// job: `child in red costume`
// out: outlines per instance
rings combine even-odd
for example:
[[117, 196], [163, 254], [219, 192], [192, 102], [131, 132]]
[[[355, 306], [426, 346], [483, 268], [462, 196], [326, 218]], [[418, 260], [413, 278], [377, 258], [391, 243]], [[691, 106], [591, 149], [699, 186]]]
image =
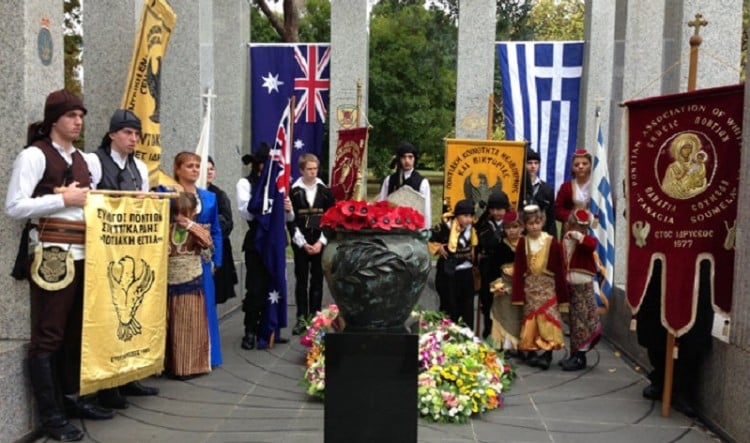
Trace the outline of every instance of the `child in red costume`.
[[571, 213], [565, 227], [566, 232], [562, 241], [567, 273], [568, 291], [570, 300], [569, 309], [570, 344], [571, 354], [570, 358], [561, 362], [562, 369], [569, 372], [586, 368], [586, 352], [591, 349], [598, 341], [602, 332], [602, 326], [594, 294], [594, 284], [599, 284], [595, 280], [598, 268], [595, 257], [597, 242], [596, 238], [588, 234], [591, 218], [590, 213], [582, 208]]

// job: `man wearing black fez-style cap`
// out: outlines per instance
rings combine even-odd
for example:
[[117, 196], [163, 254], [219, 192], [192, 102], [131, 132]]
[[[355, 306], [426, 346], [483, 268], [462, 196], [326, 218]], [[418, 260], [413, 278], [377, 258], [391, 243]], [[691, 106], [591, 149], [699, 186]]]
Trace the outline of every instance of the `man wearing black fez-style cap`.
[[135, 150], [140, 138], [141, 123], [139, 118], [131, 111], [124, 109], [117, 109], [111, 117], [108, 133], [104, 136], [100, 145], [90, 162], [91, 166], [92, 180], [98, 189], [132, 191], [148, 191], [149, 187], [148, 169], [144, 162], [135, 157]]
[[[113, 411], [99, 407], [92, 399], [79, 396], [80, 364], [85, 243], [84, 206], [91, 183], [88, 161], [72, 144], [80, 135], [86, 110], [81, 99], [70, 91], [64, 89], [50, 93], [46, 98], [43, 121], [32, 123], [28, 128], [28, 146], [17, 155], [7, 190], [5, 212], [12, 219], [33, 221], [33, 227], [24, 231], [13, 276], [18, 279], [29, 278], [31, 334], [28, 350], [29, 374], [42, 428], [51, 439], [65, 441], [81, 440], [85, 434], [67, 420], [69, 416], [93, 419], [113, 418]], [[34, 257], [30, 274], [28, 262], [29, 251], [33, 251]]]
[[524, 206], [529, 205], [538, 205], [545, 215], [545, 223], [543, 230], [557, 239], [557, 229], [554, 214], [554, 203], [555, 197], [553, 188], [548, 184], [539, 178], [540, 163], [541, 161], [540, 155], [529, 147], [526, 151], [526, 177], [525, 181]]
[[[108, 132], [104, 136], [99, 147], [89, 158], [92, 181], [96, 188], [102, 190], [149, 191], [149, 176], [148, 169], [144, 162], [135, 157], [135, 149], [140, 139], [141, 121], [132, 111], [124, 109], [116, 109], [111, 117]], [[137, 381], [133, 381], [121, 386], [100, 390], [97, 395], [101, 405], [113, 409], [124, 409], [128, 407], [128, 403], [123, 395], [140, 396], [155, 395], [159, 392], [158, 388], [146, 386]]]
[[424, 227], [431, 227], [431, 199], [429, 181], [416, 171], [416, 165], [419, 153], [417, 148], [408, 142], [401, 142], [397, 149], [395, 158], [391, 161], [391, 168], [397, 167], [396, 172], [391, 175], [386, 177], [382, 185], [378, 199], [379, 201], [386, 200], [390, 194], [405, 185], [409, 186], [423, 196], [425, 200], [425, 205], [424, 210], [419, 211], [424, 215], [425, 223]]
[[[240, 345], [242, 349], [250, 350], [255, 349], [261, 350], [271, 348], [277, 343], [288, 343], [290, 339], [277, 336], [275, 331], [271, 331], [270, 336], [261, 325], [266, 309], [267, 290], [271, 277], [270, 272], [265, 265], [259, 247], [255, 242], [255, 237], [258, 227], [258, 221], [249, 208], [253, 199], [262, 198], [259, 194], [254, 196], [253, 190], [255, 186], [262, 186], [259, 182], [264, 165], [270, 154], [270, 146], [265, 142], [261, 142], [252, 155], [244, 155], [242, 159], [243, 163], [252, 167], [248, 176], [241, 178], [236, 185], [236, 195], [239, 212], [242, 218], [247, 222], [249, 227], [244, 238], [242, 249], [244, 253], [246, 272], [245, 288], [246, 292], [242, 303], [244, 332]], [[294, 219], [292, 202], [287, 195], [283, 203], [288, 223]]]

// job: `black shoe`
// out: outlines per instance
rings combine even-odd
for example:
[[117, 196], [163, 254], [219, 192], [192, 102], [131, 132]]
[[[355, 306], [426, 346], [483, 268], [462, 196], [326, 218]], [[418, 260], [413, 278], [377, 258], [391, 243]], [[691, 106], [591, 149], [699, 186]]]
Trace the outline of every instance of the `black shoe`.
[[306, 332], [306, 326], [301, 322], [297, 322], [297, 324], [293, 327], [292, 331], [292, 335], [300, 335]]
[[64, 442], [73, 441], [79, 441], [83, 439], [84, 433], [71, 423], [65, 421], [65, 423], [58, 426], [43, 426], [44, 431], [51, 439]]
[[657, 400], [657, 401], [662, 399], [662, 391], [661, 387], [655, 386], [654, 384], [650, 384], [643, 389], [642, 394], [643, 397], [650, 400]]
[[552, 351], [545, 351], [538, 359], [537, 366], [543, 370], [545, 370], [549, 369], [551, 363], [552, 357]]
[[563, 361], [561, 366], [563, 371], [576, 371], [581, 370], [586, 368], [587, 364], [586, 360], [585, 353], [581, 352], [576, 352], [568, 359]]
[[111, 409], [102, 407], [93, 402], [86, 401], [79, 399], [73, 404], [66, 405], [67, 416], [93, 420], [105, 420], [114, 418], [115, 412]]
[[276, 344], [284, 344], [289, 343], [290, 340], [288, 338], [280, 337], [278, 338], [276, 338], [275, 341]]
[[528, 351], [527, 356], [525, 361], [527, 365], [533, 367], [537, 367], [539, 364], [539, 355], [534, 351]]
[[123, 395], [132, 396], [149, 396], [158, 395], [159, 389], [155, 387], [146, 386], [142, 384], [138, 381], [132, 381], [121, 387], [120, 386], [120, 391]]
[[241, 346], [243, 349], [250, 350], [255, 349], [257, 345], [257, 340], [255, 334], [251, 333], [246, 333], [244, 337], [242, 339]]
[[105, 408], [121, 410], [128, 408], [128, 403], [124, 396], [121, 393], [120, 388], [115, 387], [115, 388], [104, 389], [99, 391], [97, 395], [98, 403]]

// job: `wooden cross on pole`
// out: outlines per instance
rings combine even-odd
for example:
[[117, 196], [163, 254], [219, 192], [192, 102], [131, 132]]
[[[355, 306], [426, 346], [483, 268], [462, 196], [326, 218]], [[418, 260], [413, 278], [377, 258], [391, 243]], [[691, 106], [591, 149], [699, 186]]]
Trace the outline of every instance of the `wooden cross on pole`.
[[[668, 331], [667, 336], [665, 363], [664, 383], [662, 395], [662, 416], [668, 417], [671, 405], [674, 365], [676, 342], [675, 335]], [[689, 39], [690, 48], [690, 56], [687, 91], [694, 91], [696, 88], [697, 71], [698, 59], [698, 47], [702, 42], [702, 38], [699, 34], [700, 28], [708, 25], [708, 21], [703, 18], [702, 14], [696, 12], [695, 19], [688, 22], [688, 26], [695, 28], [694, 34]]]
[[696, 86], [698, 55], [698, 48], [702, 42], [702, 38], [700, 35], [700, 28], [708, 25], [708, 21], [704, 19], [702, 14], [696, 13], [695, 18], [688, 22], [688, 26], [695, 28], [694, 33], [690, 38], [689, 42], [690, 46], [690, 58], [687, 90], [691, 91], [695, 90]]

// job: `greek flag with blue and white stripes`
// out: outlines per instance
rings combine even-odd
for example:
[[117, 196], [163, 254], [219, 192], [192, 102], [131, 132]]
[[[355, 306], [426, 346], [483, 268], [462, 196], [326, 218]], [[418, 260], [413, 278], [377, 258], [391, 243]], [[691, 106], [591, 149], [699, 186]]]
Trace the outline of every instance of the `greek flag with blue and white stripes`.
[[601, 123], [597, 117], [597, 142], [592, 154], [594, 159], [591, 183], [590, 208], [591, 212], [596, 218], [597, 222], [592, 227], [593, 232], [598, 241], [597, 253], [605, 270], [604, 277], [601, 281], [601, 290], [604, 300], [596, 300], [601, 308], [607, 304], [607, 299], [611, 296], [613, 285], [613, 278], [615, 255], [615, 220], [613, 204], [612, 190], [610, 185], [606, 149], [604, 145]]
[[540, 178], [550, 184], [556, 193], [561, 184], [570, 177], [571, 157], [576, 148], [579, 96], [583, 62], [583, 42], [577, 41], [563, 42], [499, 42], [497, 46], [502, 83], [504, 120], [507, 140], [524, 140], [530, 143], [530, 148], [540, 155], [541, 161]]

